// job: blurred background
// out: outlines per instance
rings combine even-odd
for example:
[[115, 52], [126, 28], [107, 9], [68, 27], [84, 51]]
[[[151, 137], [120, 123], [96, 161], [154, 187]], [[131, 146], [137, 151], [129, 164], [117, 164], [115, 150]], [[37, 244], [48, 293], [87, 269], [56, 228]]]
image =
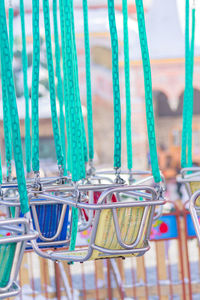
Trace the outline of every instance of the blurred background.
[[[134, 299], [151, 300], [184, 299], [184, 289], [192, 296], [192, 287], [194, 296], [185, 299], [200, 299], [200, 252], [198, 248], [192, 223], [185, 206], [177, 205], [177, 199], [184, 201], [188, 200], [184, 187], [177, 186], [175, 177], [180, 170], [182, 117], [183, 99], [185, 83], [185, 0], [143, 0], [145, 10], [146, 26], [151, 64], [154, 108], [158, 154], [160, 167], [167, 181], [167, 198], [174, 201], [171, 216], [178, 220], [177, 235], [169, 239], [167, 230], [176, 227], [158, 219], [152, 228], [152, 235], [151, 250], [143, 257], [118, 262], [118, 267], [128, 295], [134, 295]], [[88, 0], [88, 10], [90, 36], [92, 92], [94, 132], [95, 166], [103, 168], [112, 168], [113, 164], [114, 135], [112, 73], [112, 57], [107, 8], [107, 0]], [[142, 170], [150, 167], [146, 120], [143, 72], [139, 42], [135, 1], [128, 0], [128, 12], [130, 69], [132, 116], [133, 168]], [[27, 253], [24, 259], [20, 279], [23, 284], [22, 294], [29, 296], [15, 299], [67, 299], [61, 296], [65, 288], [58, 274], [56, 263], [40, 259], [33, 254]], [[51, 120], [48, 77], [43, 19], [42, 0], [40, 0], [41, 9], [40, 14], [40, 32], [41, 54], [39, 97], [40, 135], [40, 153], [41, 167], [49, 177], [57, 172], [56, 158]], [[75, 294], [80, 295], [81, 299], [87, 299], [88, 294], [94, 299], [106, 299], [106, 287], [109, 275], [115, 274], [113, 267], [109, 262], [97, 261], [83, 264], [64, 265], [70, 285], [74, 293], [74, 299], [80, 299]], [[20, 118], [23, 149], [25, 144], [24, 137], [25, 100], [23, 93], [23, 85], [21, 25], [19, 11], [19, 0], [12, 0], [14, 11], [14, 53], [13, 66], [18, 109]], [[200, 165], [200, 37], [200, 0], [196, 3], [196, 28], [194, 78], [193, 154], [194, 165]], [[124, 66], [122, 0], [115, 0], [116, 17], [119, 45], [119, 57], [120, 91], [122, 111], [122, 168], [126, 169], [126, 110]], [[85, 123], [87, 122], [84, 42], [82, 0], [74, 0], [74, 8], [77, 52], [78, 58], [80, 93]], [[24, 0], [28, 63], [28, 76], [29, 94], [31, 98], [32, 62], [33, 45], [32, 40], [32, 0]], [[3, 163], [5, 160], [2, 108], [0, 111], [0, 145]], [[118, 283], [114, 285], [114, 277], [110, 277], [114, 288], [116, 299], [119, 294]], [[52, 42], [54, 53], [53, 18], [51, 9], [51, 20]], [[87, 232], [78, 238], [87, 241]], [[2, 102], [2, 97], [0, 88], [0, 102]], [[189, 224], [193, 231], [189, 233]], [[8, 8], [9, 1], [5, 1]], [[166, 234], [162, 241], [162, 234]], [[160, 297], [160, 290], [164, 296]]]
[[[147, 35], [151, 61], [153, 93], [157, 141], [159, 155], [160, 167], [167, 179], [173, 178], [180, 169], [180, 157], [183, 97], [185, 80], [184, 75], [185, 62], [184, 57], [184, 0], [144, 0]], [[107, 1], [97, 0], [88, 0], [89, 10], [89, 21], [91, 56], [91, 69], [93, 104], [95, 161], [100, 167], [112, 167], [113, 163], [113, 108], [111, 48], [107, 10]], [[142, 64], [138, 35], [135, 1], [128, 1], [129, 21], [129, 38], [130, 50], [132, 118], [133, 162], [134, 169], [144, 169], [149, 166], [148, 144], [145, 119], [145, 107]], [[50, 107], [48, 77], [44, 33], [42, 4], [40, 0], [41, 6], [40, 22], [41, 56], [39, 96], [40, 100], [39, 104], [40, 122], [40, 157], [43, 168], [52, 173], [56, 167], [55, 163], [56, 159], [50, 115]], [[21, 37], [21, 30], [18, 0], [13, 0], [14, 14], [14, 55], [13, 64], [16, 90], [23, 140], [24, 144], [24, 130], [25, 102], [23, 94], [23, 77], [21, 55], [22, 44]], [[198, 41], [199, 25], [199, 7], [197, 7], [196, 22], [196, 33], [194, 79], [193, 157], [195, 164], [200, 164], [200, 124], [199, 120], [200, 110], [199, 100], [200, 96], [199, 82], [200, 70], [199, 60], [200, 48], [200, 38]], [[87, 119], [84, 45], [82, 7], [82, 0], [76, 0], [74, 3], [76, 39], [78, 58], [80, 91], [85, 121]], [[115, 1], [117, 30], [118, 28], [120, 79], [120, 90], [122, 110], [122, 158], [124, 169], [126, 166], [125, 106], [124, 62], [123, 43], [123, 21], [121, 1]], [[32, 12], [31, 5], [32, 1], [25, 0], [25, 21], [27, 41], [28, 63], [28, 72], [29, 92], [31, 97], [32, 57]], [[0, 140], [3, 161], [4, 159], [4, 143], [2, 117], [1, 109], [0, 122], [1, 131]], [[51, 20], [52, 40], [53, 42], [53, 23], [51, 10]], [[2, 97], [0, 92], [0, 102]]]

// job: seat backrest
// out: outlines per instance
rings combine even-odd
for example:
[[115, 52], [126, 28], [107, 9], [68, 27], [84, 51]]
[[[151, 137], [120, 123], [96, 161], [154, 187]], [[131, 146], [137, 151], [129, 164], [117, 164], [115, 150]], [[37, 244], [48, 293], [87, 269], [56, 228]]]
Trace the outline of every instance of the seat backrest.
[[[135, 247], [135, 248], [139, 248], [144, 246], [146, 238], [147, 231], [149, 227], [150, 216], [152, 208], [150, 207], [146, 208], [142, 207], [122, 207], [116, 209], [119, 226], [121, 234], [121, 238], [124, 243], [129, 245], [135, 242], [138, 236], [141, 227], [142, 219], [144, 223], [142, 232], [141, 237]], [[124, 249], [119, 243], [117, 236], [113, 217], [113, 213], [112, 209], [105, 209], [101, 211], [99, 219], [98, 224], [95, 241], [95, 245], [111, 250], [120, 250]], [[91, 259], [104, 258], [109, 256], [104, 253], [94, 249]], [[145, 220], [143, 219], [145, 210], [147, 210]], [[124, 256], [128, 256], [131, 254], [123, 255]]]
[[[0, 245], [0, 288], [6, 287], [10, 279], [11, 269], [12, 271], [13, 262], [15, 254], [16, 247], [16, 243], [10, 243], [10, 244]], [[1, 239], [0, 242], [1, 244]]]
[[[38, 229], [36, 225], [37, 222], [40, 230], [40, 235], [37, 240], [37, 243], [40, 243], [40, 248], [45, 248], [45, 244], [45, 241], [40, 237], [43, 237], [48, 240], [50, 241], [57, 242], [63, 241], [63, 247], [66, 243], [67, 236], [69, 217], [69, 206], [57, 203], [53, 203], [55, 204], [49, 204], [31, 205], [31, 214], [33, 221], [33, 225], [34, 229]], [[54, 242], [54, 248], [56, 247], [60, 247], [60, 245], [56, 245]], [[49, 248], [49, 244], [48, 246], [47, 247]]]
[[[197, 182], [193, 181], [195, 182], [189, 182], [189, 184], [191, 195], [198, 190], [200, 190], [200, 182], [196, 181]], [[199, 206], [200, 206], [200, 197], [198, 197], [198, 199], [196, 201], [196, 205]]]

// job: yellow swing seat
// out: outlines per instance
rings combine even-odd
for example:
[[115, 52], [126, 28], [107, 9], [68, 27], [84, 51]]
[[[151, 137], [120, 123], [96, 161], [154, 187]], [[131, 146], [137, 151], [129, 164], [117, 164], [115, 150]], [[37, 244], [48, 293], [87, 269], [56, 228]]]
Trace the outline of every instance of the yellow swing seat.
[[[156, 205], [161, 205], [165, 203], [164, 199], [160, 197], [154, 188], [147, 186], [121, 186], [106, 190], [102, 193], [96, 205], [89, 205], [88, 209], [94, 207], [95, 215], [93, 223], [88, 247], [76, 249], [73, 251], [59, 251], [50, 253], [51, 259], [56, 260], [78, 261], [81, 262], [88, 260], [92, 260], [104, 258], [136, 256], [143, 255], [150, 248], [148, 242]], [[114, 193], [118, 202], [110, 203], [105, 199], [111, 199]], [[85, 208], [87, 204], [76, 203], [78, 208]]]

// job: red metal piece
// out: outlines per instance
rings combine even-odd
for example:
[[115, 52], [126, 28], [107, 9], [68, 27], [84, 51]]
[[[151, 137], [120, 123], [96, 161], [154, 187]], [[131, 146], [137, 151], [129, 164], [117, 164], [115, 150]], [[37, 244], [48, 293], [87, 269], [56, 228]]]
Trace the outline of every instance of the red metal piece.
[[[189, 258], [188, 247], [187, 242], [189, 238], [187, 232], [187, 230], [185, 230], [184, 229], [184, 233], [185, 237], [184, 240], [186, 255], [186, 262], [188, 273], [188, 285], [189, 295], [189, 299], [192, 299], [192, 291], [191, 278], [190, 265]], [[184, 225], [185, 229], [187, 228], [187, 223], [186, 216], [188, 213], [184, 206], [183, 216], [184, 218]], [[179, 251], [181, 256], [183, 257], [182, 252], [183, 251]], [[180, 239], [180, 243], [182, 242]], [[184, 286], [185, 288], [185, 284], [184, 282]], [[182, 245], [181, 243], [180, 248]], [[179, 219], [178, 221], [180, 222]], [[185, 296], [186, 298], [186, 293]], [[184, 299], [186, 299], [185, 297]], [[185, 204], [186, 206], [186, 203]]]

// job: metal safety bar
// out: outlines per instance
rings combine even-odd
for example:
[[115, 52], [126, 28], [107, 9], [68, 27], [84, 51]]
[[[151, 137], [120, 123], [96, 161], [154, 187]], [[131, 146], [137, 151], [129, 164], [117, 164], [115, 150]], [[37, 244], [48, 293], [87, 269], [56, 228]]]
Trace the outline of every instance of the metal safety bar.
[[[108, 189], [102, 192], [98, 200], [98, 204], [74, 203], [69, 200], [68, 204], [82, 209], [86, 209], [95, 210], [96, 212], [93, 223], [90, 241], [88, 248], [86, 248], [85, 256], [80, 255], [80, 256], [75, 253], [83, 253], [83, 250], [72, 251], [70, 256], [70, 251], [64, 251], [49, 252], [49, 256], [50, 256], [52, 260], [59, 260], [78, 261], [82, 262], [87, 260], [91, 257], [94, 250], [102, 251], [102, 256], [108, 255], [109, 256], [123, 256], [129, 254], [134, 254], [141, 255], [145, 253], [149, 248], [148, 239], [149, 237], [155, 209], [155, 205], [163, 205], [165, 202], [164, 198], [161, 198], [159, 193], [154, 188], [147, 186], [120, 186]], [[116, 208], [128, 208], [131, 207], [144, 207], [144, 211], [141, 222], [139, 231], [135, 240], [132, 244], [128, 245], [122, 241], [118, 222], [116, 212]], [[100, 216], [101, 212], [105, 209], [111, 209], [113, 214], [114, 224], [118, 242], [123, 249], [119, 249], [115, 250], [101, 247], [95, 244], [97, 230], [98, 228]], [[122, 202], [106, 203], [106, 199], [108, 199], [109, 195], [129, 192], [131, 191], [133, 196], [135, 190], [138, 197], [138, 193], [139, 189], [141, 191], [144, 199], [139, 201], [134, 199], [130, 202], [130, 199], [126, 201]], [[144, 228], [146, 224], [148, 214], [150, 214], [149, 216], [147, 232], [146, 232], [143, 246], [136, 248], [141, 238], [144, 233]], [[149, 200], [149, 195], [151, 195], [151, 200]], [[144, 195], [148, 196], [146, 200]]]
[[200, 190], [199, 190], [195, 192], [194, 193], [191, 197], [189, 203], [189, 210], [191, 214], [191, 217], [193, 222], [197, 237], [199, 244], [200, 246], [200, 226], [198, 216], [198, 209], [196, 209], [196, 202], [197, 200], [200, 196]]

